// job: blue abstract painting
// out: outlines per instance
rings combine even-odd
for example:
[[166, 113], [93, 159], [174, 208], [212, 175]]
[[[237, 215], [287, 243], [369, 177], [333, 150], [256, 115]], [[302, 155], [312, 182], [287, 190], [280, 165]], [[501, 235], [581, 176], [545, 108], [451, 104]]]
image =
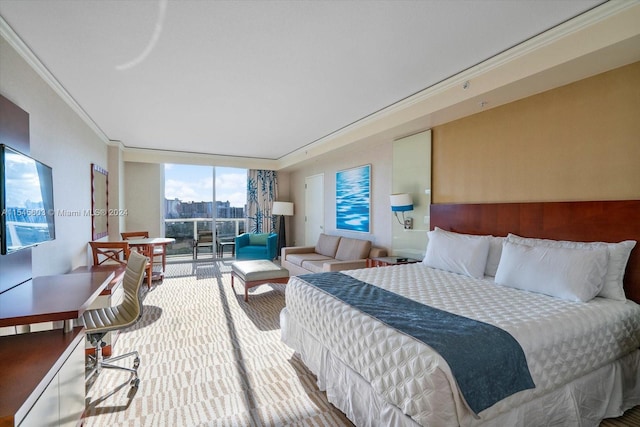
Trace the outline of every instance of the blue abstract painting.
[[370, 232], [370, 177], [371, 165], [366, 165], [355, 168], [336, 172], [336, 228], [346, 230], [362, 232]]

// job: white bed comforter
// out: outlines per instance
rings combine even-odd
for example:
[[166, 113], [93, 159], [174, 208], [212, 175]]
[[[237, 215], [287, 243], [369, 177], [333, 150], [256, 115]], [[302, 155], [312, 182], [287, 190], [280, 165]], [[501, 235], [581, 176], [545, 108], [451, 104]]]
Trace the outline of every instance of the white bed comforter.
[[[495, 285], [490, 278], [480, 281], [468, 277], [429, 268], [419, 264], [347, 271], [343, 273], [431, 306], [497, 326], [509, 332], [522, 345], [536, 389], [516, 393], [478, 414], [483, 420], [487, 420], [605, 365], [637, 349], [640, 345], [640, 306], [630, 301], [623, 302], [599, 298], [586, 303], [576, 303]], [[360, 374], [385, 401], [397, 407], [420, 425], [466, 425], [472, 423], [474, 416], [462, 399], [446, 362], [428, 346], [391, 328], [309, 285], [298, 277], [291, 277], [286, 289], [286, 311], [296, 325], [310, 334], [347, 366]], [[284, 341], [296, 349], [296, 338], [283, 336]]]

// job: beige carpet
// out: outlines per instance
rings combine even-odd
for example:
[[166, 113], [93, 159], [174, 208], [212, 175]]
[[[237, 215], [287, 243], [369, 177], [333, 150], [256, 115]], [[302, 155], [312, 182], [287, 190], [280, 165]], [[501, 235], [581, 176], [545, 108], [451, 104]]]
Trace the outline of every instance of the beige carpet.
[[[136, 325], [119, 336], [114, 351], [115, 355], [135, 349], [141, 353], [140, 377], [142, 382], [136, 393], [131, 396], [127, 373], [115, 371], [104, 371], [87, 392], [86, 426], [195, 426], [199, 425], [244, 426], [290, 425], [333, 426], [351, 425], [343, 414], [330, 405], [315, 384], [315, 378], [280, 340], [279, 314], [284, 305], [284, 285], [264, 285], [253, 289], [248, 304], [243, 301], [243, 289], [240, 285], [233, 291], [230, 284], [230, 262], [168, 264], [166, 279], [145, 294], [143, 318]], [[105, 398], [108, 393], [119, 387], [116, 392]]]
[[[143, 318], [133, 327], [120, 334], [113, 353], [118, 354], [136, 349], [141, 353], [140, 386], [134, 394], [128, 384], [129, 374], [117, 371], [104, 371], [87, 390], [87, 407], [84, 426], [302, 426], [352, 426], [344, 415], [327, 402], [325, 395], [317, 389], [315, 378], [289, 348], [280, 341], [279, 314], [284, 305], [284, 285], [263, 285], [252, 289], [248, 304], [243, 301], [243, 288], [239, 285], [233, 290], [230, 284], [231, 261], [168, 263], [166, 279], [145, 293]], [[637, 408], [623, 419], [607, 421], [603, 426], [639, 426], [640, 412]]]

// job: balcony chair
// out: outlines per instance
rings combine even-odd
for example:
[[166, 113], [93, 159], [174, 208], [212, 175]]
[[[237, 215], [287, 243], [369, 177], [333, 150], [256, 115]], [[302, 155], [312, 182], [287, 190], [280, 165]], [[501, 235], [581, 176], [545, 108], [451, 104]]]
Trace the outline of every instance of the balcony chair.
[[278, 235], [275, 233], [245, 233], [235, 237], [235, 242], [236, 260], [250, 260], [261, 259], [272, 260], [276, 258], [277, 254], [277, 243]]
[[213, 250], [214, 240], [212, 231], [199, 231], [197, 237], [193, 243], [193, 259], [197, 259], [199, 249], [205, 247], [210, 247], [213, 255]]
[[235, 238], [224, 238], [227, 240], [223, 240], [217, 237], [216, 236], [216, 240], [217, 256], [219, 258], [224, 258], [225, 250], [226, 248], [230, 248], [231, 256], [234, 257], [235, 255]]
[[[103, 368], [124, 370], [132, 373], [133, 377], [130, 381], [131, 386], [137, 388], [139, 384], [138, 369], [140, 361], [138, 351], [133, 351], [119, 356], [111, 357], [105, 362], [102, 355], [102, 349], [105, 345], [103, 339], [106, 333], [126, 328], [136, 323], [142, 317], [142, 300], [140, 294], [140, 289], [149, 261], [147, 257], [134, 251], [130, 253], [127, 264], [123, 282], [124, 294], [123, 302], [119, 306], [87, 310], [83, 314], [81, 321], [85, 328], [87, 338], [95, 348], [95, 356], [88, 355], [89, 362], [88, 367], [89, 371], [86, 376], [87, 381], [95, 374], [99, 374]], [[133, 368], [111, 364], [114, 362], [134, 355]]]

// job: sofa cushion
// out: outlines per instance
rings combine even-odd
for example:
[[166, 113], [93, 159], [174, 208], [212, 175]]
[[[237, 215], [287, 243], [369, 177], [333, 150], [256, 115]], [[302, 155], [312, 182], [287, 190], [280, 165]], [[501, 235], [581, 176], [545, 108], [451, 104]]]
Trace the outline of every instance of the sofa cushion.
[[331, 258], [335, 258], [337, 248], [341, 238], [340, 236], [333, 236], [321, 233], [318, 239], [318, 241], [315, 247], [315, 252], [319, 254], [324, 255]]
[[304, 261], [322, 261], [334, 259], [333, 258], [323, 255], [315, 253], [296, 253], [292, 254], [288, 254], [285, 259], [292, 264], [300, 266], [303, 266]]
[[266, 246], [269, 235], [268, 233], [251, 233], [253, 234], [249, 234], [249, 243], [250, 245], [259, 246]]
[[304, 268], [312, 273], [318, 273], [323, 272], [323, 268], [325, 261], [323, 260], [305, 260], [302, 264], [301, 268]]
[[251, 245], [242, 247], [241, 259], [260, 259], [264, 258], [264, 256], [268, 255], [267, 246], [258, 246]]
[[363, 259], [368, 258], [371, 247], [371, 242], [367, 240], [348, 238], [341, 238], [336, 252], [335, 259], [344, 261], [349, 260]]

